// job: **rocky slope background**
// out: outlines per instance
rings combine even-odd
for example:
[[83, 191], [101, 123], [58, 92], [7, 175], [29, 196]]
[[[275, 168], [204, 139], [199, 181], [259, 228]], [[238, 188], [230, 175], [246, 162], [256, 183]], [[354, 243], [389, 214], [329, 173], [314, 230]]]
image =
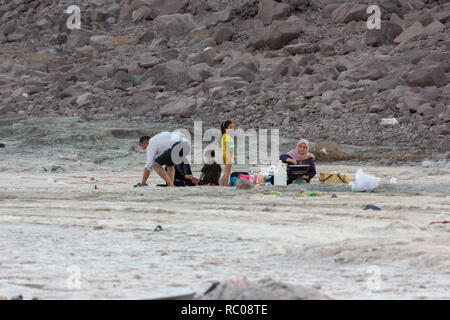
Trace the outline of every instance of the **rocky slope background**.
[[[143, 118], [151, 122], [191, 123], [195, 120], [203, 120], [205, 126], [218, 127], [221, 120], [233, 119], [238, 127], [261, 129], [279, 128], [282, 135], [297, 138], [305, 137], [314, 142], [329, 140], [344, 144], [389, 147], [411, 146], [447, 153], [450, 149], [450, 32], [450, 2], [443, 0], [372, 0], [368, 1], [318, 0], [93, 0], [78, 1], [20, 0], [4, 1], [0, 2], [0, 118], [11, 118], [78, 116], [111, 114], [129, 119]], [[381, 30], [368, 30], [366, 7], [378, 3], [382, 16]], [[78, 5], [81, 10], [81, 30], [68, 30], [66, 23], [70, 15], [64, 11], [71, 5]], [[383, 124], [383, 118], [397, 118], [398, 124]]]

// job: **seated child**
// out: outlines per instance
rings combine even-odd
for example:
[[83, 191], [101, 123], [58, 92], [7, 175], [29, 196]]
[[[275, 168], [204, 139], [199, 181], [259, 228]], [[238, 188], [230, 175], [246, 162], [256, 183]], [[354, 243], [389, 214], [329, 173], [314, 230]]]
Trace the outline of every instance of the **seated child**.
[[205, 164], [201, 170], [201, 176], [200, 174], [198, 185], [215, 185], [215, 186], [219, 185], [219, 179], [221, 175], [221, 166], [216, 163], [214, 159], [215, 155], [215, 154], [214, 150], [210, 150], [206, 151], [206, 155], [207, 153], [206, 159], [207, 163]]

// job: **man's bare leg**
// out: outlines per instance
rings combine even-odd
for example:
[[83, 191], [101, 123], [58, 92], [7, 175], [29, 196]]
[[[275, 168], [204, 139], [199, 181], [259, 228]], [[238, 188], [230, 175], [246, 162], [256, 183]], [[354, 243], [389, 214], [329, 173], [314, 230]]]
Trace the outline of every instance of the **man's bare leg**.
[[[169, 175], [167, 171], [161, 166], [155, 165], [153, 165], [153, 168], [158, 174], [167, 184], [170, 187], [174, 187], [173, 181], [174, 181], [173, 179], [171, 180]], [[174, 167], [170, 167], [168, 168], [173, 168], [174, 170]]]
[[169, 176], [170, 180], [170, 181], [174, 182], [175, 174], [175, 166], [167, 166], [167, 172]]

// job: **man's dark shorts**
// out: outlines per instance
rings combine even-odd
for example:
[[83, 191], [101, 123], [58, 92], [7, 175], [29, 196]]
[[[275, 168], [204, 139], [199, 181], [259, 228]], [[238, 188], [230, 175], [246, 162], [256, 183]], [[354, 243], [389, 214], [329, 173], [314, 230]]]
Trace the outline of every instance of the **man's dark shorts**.
[[[172, 160], [172, 151], [174, 147], [181, 143], [182, 142], [176, 142], [172, 147], [165, 151], [159, 156], [154, 160], [155, 164], [162, 166], [173, 166], [175, 165], [173, 161]], [[181, 148], [179, 154], [180, 157], [183, 157], [183, 148]]]

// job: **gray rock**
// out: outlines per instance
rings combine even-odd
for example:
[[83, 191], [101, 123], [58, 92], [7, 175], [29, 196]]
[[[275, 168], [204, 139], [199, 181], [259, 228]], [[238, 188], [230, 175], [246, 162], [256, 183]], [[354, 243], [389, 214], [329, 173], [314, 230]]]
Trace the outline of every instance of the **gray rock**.
[[366, 5], [350, 3], [345, 3], [336, 8], [332, 13], [331, 18], [334, 23], [339, 24], [344, 24], [348, 23], [352, 21], [361, 21], [366, 19], [367, 13], [366, 14], [367, 7]]
[[157, 17], [154, 21], [155, 25], [155, 29], [157, 33], [161, 35], [167, 39], [174, 37], [179, 37], [191, 31], [194, 27], [195, 23], [191, 14], [174, 14], [172, 15], [161, 15]]
[[[215, 284], [215, 286], [206, 291], [203, 297], [204, 300], [330, 300], [331, 298], [314, 289], [307, 288], [299, 285], [290, 285], [276, 282], [271, 279], [263, 279], [257, 282], [251, 283], [244, 280], [239, 282], [231, 281], [220, 284]], [[239, 179], [239, 181], [244, 179]]]
[[411, 41], [421, 36], [425, 33], [423, 26], [420, 22], [416, 22], [411, 26], [403, 31], [400, 35], [395, 38], [393, 42], [399, 44], [403, 42], [410, 41]]
[[238, 76], [250, 82], [256, 78], [255, 74], [259, 69], [259, 61], [255, 58], [249, 53], [247, 53], [225, 64], [221, 72], [221, 76], [235, 77]]
[[444, 86], [448, 84], [448, 80], [446, 76], [445, 72], [441, 65], [433, 65], [421, 68], [420, 68], [412, 72], [405, 80], [407, 85], [411, 87], [429, 87], [433, 86], [440, 87]]
[[166, 62], [166, 60], [155, 56], [150, 53], [146, 53], [140, 57], [139, 65], [144, 68], [152, 68], [158, 64]]
[[382, 78], [386, 76], [388, 71], [386, 67], [379, 61], [375, 59], [370, 61], [355, 69], [342, 72], [338, 79], [339, 81], [348, 80], [352, 81], [367, 80], [377, 80]]
[[203, 50], [203, 51], [189, 55], [187, 60], [193, 64], [207, 63], [209, 65], [213, 65], [214, 63], [214, 56], [215, 58], [217, 52], [215, 48], [208, 47]]
[[272, 49], [277, 50], [283, 47], [293, 40], [298, 38], [304, 31], [303, 21], [292, 15], [288, 20], [284, 21], [274, 21], [270, 26], [266, 27], [263, 34], [264, 40], [268, 46]]
[[201, 63], [193, 66], [192, 65], [192, 69], [193, 69], [199, 73], [203, 80], [210, 78], [213, 74], [212, 68], [207, 64], [205, 63]]
[[154, 19], [158, 17], [158, 16], [178, 13], [187, 7], [190, 1], [188, 0], [142, 0], [150, 9], [149, 18]]
[[198, 72], [193, 69], [189, 67], [184, 63], [176, 60], [172, 60], [164, 63], [159, 64], [154, 67], [148, 71], [137, 81], [136, 86], [141, 84], [151, 78], [155, 85], [159, 85], [166, 86], [168, 90], [182, 90], [186, 89], [188, 85], [192, 82], [197, 81], [201, 82], [202, 78]]
[[235, 32], [234, 28], [228, 27], [220, 27], [214, 34], [213, 38], [217, 45], [218, 44], [222, 44], [222, 43], [227, 41], [231, 41]]
[[390, 22], [382, 21], [381, 24], [381, 29], [377, 29], [367, 30], [366, 34], [365, 41], [367, 45], [372, 46], [388, 45], [392, 44], [394, 39], [402, 33], [402, 29], [399, 25]]
[[205, 89], [209, 90], [209, 89], [217, 87], [222, 87], [238, 89], [244, 87], [246, 87], [250, 84], [242, 78], [240, 77], [212, 77], [208, 79], [207, 79], [204, 84]]
[[288, 16], [291, 10], [291, 6], [289, 4], [285, 3], [276, 2], [272, 0], [262, 0], [259, 5], [259, 8], [257, 17], [262, 21], [264, 25], [269, 25], [275, 20], [280, 20], [285, 17]]
[[197, 106], [197, 100], [193, 98], [188, 98], [184, 97], [184, 98], [179, 99], [166, 105], [160, 109], [160, 115], [163, 117], [170, 116], [174, 116], [178, 115], [182, 117], [189, 117], [195, 110]]
[[90, 103], [95, 100], [95, 96], [93, 94], [89, 93], [85, 93], [77, 97], [76, 102], [79, 107], [81, 107], [85, 105]]

